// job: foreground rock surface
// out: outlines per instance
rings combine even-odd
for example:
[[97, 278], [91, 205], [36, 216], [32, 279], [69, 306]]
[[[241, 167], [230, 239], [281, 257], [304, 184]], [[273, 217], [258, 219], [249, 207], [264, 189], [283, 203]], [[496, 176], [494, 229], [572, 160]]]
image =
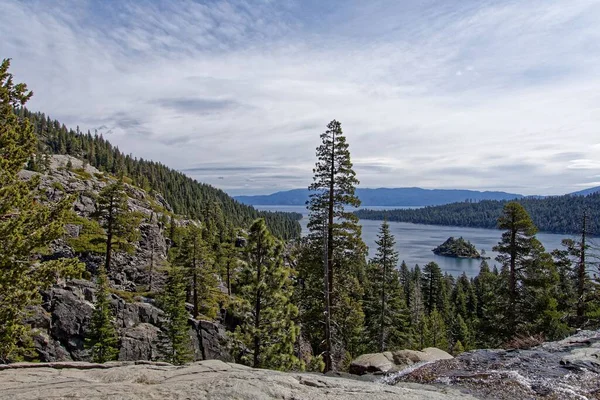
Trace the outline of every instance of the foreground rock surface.
[[319, 399], [362, 399], [385, 400], [390, 399], [419, 400], [428, 399], [437, 400], [470, 399], [474, 398], [449, 388], [436, 388], [423, 385], [393, 386], [306, 373], [286, 373], [267, 370], [258, 370], [235, 364], [226, 363], [216, 360], [208, 360], [181, 367], [158, 364], [113, 363], [106, 365], [98, 365], [87, 363], [68, 363], [13, 365], [3, 371], [0, 366], [0, 398], [19, 400], [44, 399], [249, 399]]
[[406, 382], [421, 383], [458, 388], [481, 398], [492, 399], [600, 399], [600, 331], [583, 331], [558, 342], [548, 342], [529, 350], [476, 350], [462, 354], [451, 360], [444, 360], [422, 366], [407, 373], [391, 374], [383, 379], [389, 384], [400, 382], [403, 386]]

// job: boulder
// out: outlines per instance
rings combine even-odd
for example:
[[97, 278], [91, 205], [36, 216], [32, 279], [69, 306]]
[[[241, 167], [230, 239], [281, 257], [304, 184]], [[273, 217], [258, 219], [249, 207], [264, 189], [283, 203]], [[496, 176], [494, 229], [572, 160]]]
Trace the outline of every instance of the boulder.
[[360, 375], [368, 373], [386, 373], [390, 372], [395, 368], [395, 364], [393, 360], [393, 356], [391, 352], [386, 352], [382, 353], [376, 353], [364, 354], [353, 360], [349, 368], [349, 372], [353, 374]]
[[453, 358], [449, 353], [439, 349], [430, 347], [421, 351], [411, 350], [400, 350], [392, 352], [365, 354], [360, 356], [351, 362], [349, 373], [360, 375], [369, 373], [374, 374], [383, 374], [397, 372], [401, 371], [410, 366], [418, 363], [449, 359]]

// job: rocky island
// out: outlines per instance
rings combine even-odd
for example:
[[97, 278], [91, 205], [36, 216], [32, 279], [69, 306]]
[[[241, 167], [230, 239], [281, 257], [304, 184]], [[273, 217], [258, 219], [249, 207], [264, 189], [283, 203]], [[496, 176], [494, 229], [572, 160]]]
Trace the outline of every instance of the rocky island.
[[475, 247], [470, 241], [466, 240], [462, 237], [456, 239], [453, 237], [449, 237], [444, 243], [432, 250], [434, 254], [448, 257], [480, 259], [482, 257]]

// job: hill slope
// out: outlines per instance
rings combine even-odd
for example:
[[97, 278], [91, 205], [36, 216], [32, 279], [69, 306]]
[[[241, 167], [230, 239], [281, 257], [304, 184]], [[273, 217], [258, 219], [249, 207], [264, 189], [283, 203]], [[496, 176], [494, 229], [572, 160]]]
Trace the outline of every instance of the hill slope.
[[[233, 199], [223, 191], [206, 184], [200, 183], [182, 173], [157, 162], [140, 159], [124, 154], [101, 136], [71, 130], [41, 113], [33, 113], [24, 108], [17, 112], [31, 121], [39, 138], [40, 152], [61, 155], [70, 155], [84, 160], [101, 171], [109, 172], [115, 175], [122, 174], [131, 179], [132, 183], [149, 192], [157, 192], [162, 194], [167, 202], [173, 207], [174, 212], [195, 219], [204, 220], [208, 213], [220, 212], [228, 224], [238, 227], [247, 227], [256, 218], [263, 217], [273, 234], [284, 239], [300, 237], [299, 214], [285, 213], [260, 212]], [[44, 163], [41, 156], [37, 163]], [[35, 169], [40, 166], [29, 166]]]
[[[439, 205], [470, 200], [474, 201], [489, 200], [510, 200], [523, 197], [523, 195], [496, 191], [483, 191], [444, 189], [424, 189], [416, 188], [358, 188], [356, 193], [362, 202], [362, 206], [424, 206]], [[295, 189], [291, 190], [278, 192], [268, 195], [244, 196], [236, 196], [235, 199], [245, 204], [252, 205], [304, 205], [309, 196], [309, 191], [305, 189]]]
[[584, 196], [600, 192], [600, 186], [596, 187], [594, 187], [571, 193], [569, 194], [571, 195]]

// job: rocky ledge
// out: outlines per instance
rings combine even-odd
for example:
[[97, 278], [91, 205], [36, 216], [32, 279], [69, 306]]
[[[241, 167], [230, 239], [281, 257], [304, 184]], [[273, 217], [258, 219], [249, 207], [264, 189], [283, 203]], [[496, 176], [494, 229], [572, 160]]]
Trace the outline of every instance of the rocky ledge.
[[480, 398], [491, 399], [574, 399], [583, 400], [600, 399], [600, 331], [582, 331], [558, 342], [548, 342], [530, 349], [497, 350], [476, 350], [464, 353], [452, 359], [442, 360], [424, 365], [419, 368], [406, 370], [385, 377], [387, 383], [391, 384], [411, 382], [454, 387]]
[[81, 363], [15, 364], [0, 367], [0, 397], [16, 400], [45, 399], [253, 399], [309, 399], [321, 400], [366, 399], [379, 400], [396, 399], [413, 400], [430, 399], [435, 400], [474, 399], [451, 388], [437, 388], [425, 385], [388, 386], [382, 384], [307, 373], [288, 373], [266, 370], [260, 370], [216, 360], [210, 360], [179, 367], [161, 363], [133, 363], [121, 362], [102, 364]]

